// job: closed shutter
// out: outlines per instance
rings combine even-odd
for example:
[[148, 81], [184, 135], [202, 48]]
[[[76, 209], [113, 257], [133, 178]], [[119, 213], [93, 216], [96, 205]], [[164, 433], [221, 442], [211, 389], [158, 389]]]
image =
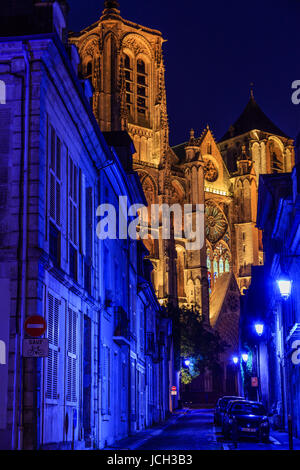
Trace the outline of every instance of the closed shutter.
[[73, 162], [71, 158], [69, 160], [69, 218], [70, 216], [69, 225], [69, 231], [70, 239], [75, 246], [79, 245], [78, 244], [78, 172], [77, 168]]
[[77, 313], [70, 308], [68, 308], [68, 332], [67, 355], [67, 389], [66, 398], [68, 402], [76, 404], [77, 402], [77, 358], [78, 360], [77, 351]]
[[61, 143], [58, 137], [56, 136], [55, 131], [51, 125], [50, 127], [50, 137], [51, 141], [50, 150], [51, 154], [49, 159], [50, 163], [50, 175], [49, 182], [50, 186], [49, 191], [50, 199], [49, 203], [50, 217], [52, 221], [60, 228], [61, 222]]
[[46, 392], [46, 399], [56, 400], [59, 398], [58, 391], [58, 366], [59, 344], [59, 313], [60, 303], [59, 299], [55, 298], [52, 294], [48, 293], [48, 329], [49, 351], [47, 362]]
[[110, 348], [104, 345], [102, 348], [102, 376], [101, 399], [101, 406], [102, 414], [110, 414], [111, 410], [111, 353]]

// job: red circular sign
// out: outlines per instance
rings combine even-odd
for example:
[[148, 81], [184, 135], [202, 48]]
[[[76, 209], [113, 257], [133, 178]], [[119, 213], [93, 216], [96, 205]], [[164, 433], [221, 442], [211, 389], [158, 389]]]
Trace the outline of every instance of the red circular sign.
[[171, 389], [175, 391], [177, 390], [176, 386], [172, 386], [172, 388]]
[[43, 335], [45, 333], [46, 329], [46, 322], [42, 316], [32, 316], [26, 319], [25, 324], [25, 330], [28, 335], [32, 337], [39, 337]]

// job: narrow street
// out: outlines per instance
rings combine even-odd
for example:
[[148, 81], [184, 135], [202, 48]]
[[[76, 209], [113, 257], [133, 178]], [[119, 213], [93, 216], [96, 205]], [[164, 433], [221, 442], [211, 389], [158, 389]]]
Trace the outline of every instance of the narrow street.
[[[154, 436], [149, 430], [149, 435], [144, 435], [142, 441], [129, 444], [123, 441], [120, 448], [129, 448], [137, 450], [226, 450], [235, 450], [233, 443], [224, 439], [222, 435], [220, 427], [215, 427], [213, 423], [213, 409], [187, 409], [178, 415], [177, 419], [172, 418], [169, 425], [165, 426], [161, 431], [155, 431]], [[272, 436], [269, 443], [261, 443], [254, 440], [244, 440], [238, 443], [237, 450], [286, 450], [286, 444], [283, 433], [283, 437], [280, 441]]]

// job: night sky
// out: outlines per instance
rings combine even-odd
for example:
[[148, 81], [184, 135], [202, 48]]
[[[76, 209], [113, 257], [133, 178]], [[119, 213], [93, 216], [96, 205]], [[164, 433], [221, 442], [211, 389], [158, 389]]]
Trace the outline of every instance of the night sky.
[[[240, 114], [249, 99], [250, 82], [254, 82], [254, 93], [256, 100], [267, 115], [287, 134], [294, 138], [300, 129], [300, 105], [296, 106], [291, 101], [291, 83], [300, 78], [300, 0], [228, 0], [186, 1], [172, 0], [120, 0], [121, 14], [124, 18], [149, 27], [160, 30], [167, 41], [164, 45], [164, 56], [166, 68], [167, 101], [170, 126], [170, 139], [172, 145], [186, 141], [191, 127], [195, 129], [197, 135], [201, 133], [204, 126], [208, 123], [217, 139], [221, 137]], [[100, 16], [103, 9], [104, 0], [69, 0], [70, 8], [69, 29], [77, 31], [96, 21]]]

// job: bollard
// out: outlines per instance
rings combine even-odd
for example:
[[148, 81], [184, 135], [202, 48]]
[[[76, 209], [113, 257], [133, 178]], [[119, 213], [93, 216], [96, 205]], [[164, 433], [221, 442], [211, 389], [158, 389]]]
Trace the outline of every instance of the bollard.
[[290, 414], [288, 417], [288, 426], [289, 444], [289, 450], [293, 450], [293, 428], [292, 417]]

